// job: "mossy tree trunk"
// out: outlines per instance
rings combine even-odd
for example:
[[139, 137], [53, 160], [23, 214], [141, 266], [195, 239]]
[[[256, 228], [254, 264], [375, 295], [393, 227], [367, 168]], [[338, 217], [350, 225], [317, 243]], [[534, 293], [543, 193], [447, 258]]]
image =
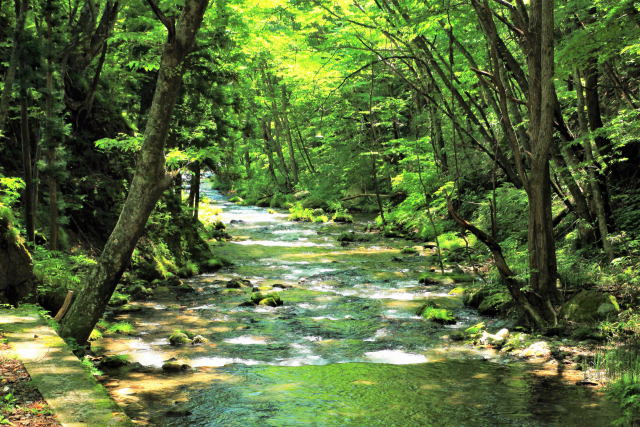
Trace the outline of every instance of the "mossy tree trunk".
[[186, 0], [177, 24], [164, 15], [152, 0], [147, 0], [158, 17], [168, 29], [168, 39], [164, 46], [156, 87], [146, 126], [143, 145], [137, 162], [136, 169], [130, 190], [117, 222], [96, 264], [68, 312], [62, 320], [60, 335], [66, 338], [72, 338], [81, 343], [86, 342], [93, 328], [102, 315], [141, 235], [151, 212], [162, 193], [174, 179], [165, 169], [164, 147], [168, 132], [171, 117], [182, 81], [185, 58], [191, 49], [209, 0]]

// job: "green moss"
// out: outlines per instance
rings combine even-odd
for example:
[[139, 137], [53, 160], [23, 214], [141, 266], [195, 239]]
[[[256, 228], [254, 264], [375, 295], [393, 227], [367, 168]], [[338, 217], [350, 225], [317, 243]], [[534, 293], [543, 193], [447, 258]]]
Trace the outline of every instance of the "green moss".
[[123, 294], [117, 291], [115, 291], [109, 301], [109, 305], [113, 307], [117, 307], [122, 306], [130, 302], [130, 296], [125, 294]]
[[620, 311], [619, 305], [615, 297], [611, 295], [589, 290], [583, 290], [567, 301], [561, 310], [560, 315], [565, 319], [577, 322], [589, 322], [605, 318]]
[[353, 223], [353, 216], [345, 212], [337, 212], [332, 216], [332, 220], [333, 222], [344, 223]]
[[413, 247], [405, 247], [401, 249], [401, 254], [411, 255], [415, 255], [419, 254], [419, 251]]
[[169, 337], [169, 341], [172, 346], [180, 346], [191, 343], [191, 340], [186, 333], [182, 332], [183, 331], [175, 330]]
[[132, 335], [135, 331], [135, 327], [131, 324], [127, 322], [118, 322], [109, 326], [106, 330], [107, 333], [113, 334]]
[[449, 310], [442, 308], [430, 307], [428, 306], [424, 308], [421, 314], [422, 317], [428, 320], [433, 321], [437, 323], [444, 324], [452, 324], [456, 323], [456, 319], [454, 314]]

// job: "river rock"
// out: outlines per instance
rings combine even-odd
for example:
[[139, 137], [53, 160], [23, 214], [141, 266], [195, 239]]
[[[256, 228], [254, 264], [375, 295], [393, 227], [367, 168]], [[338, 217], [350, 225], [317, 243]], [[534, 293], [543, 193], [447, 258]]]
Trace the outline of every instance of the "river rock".
[[495, 334], [492, 334], [486, 331], [483, 332], [481, 337], [478, 342], [482, 345], [489, 345], [499, 347], [503, 346], [509, 337], [510, 333], [508, 329], [504, 328], [500, 330]]
[[125, 355], [110, 355], [102, 358], [99, 363], [99, 368], [104, 368], [115, 369], [129, 365], [128, 357]]
[[207, 343], [209, 341], [208, 339], [201, 335], [197, 335], [195, 336], [194, 336], [191, 342], [192, 345], [201, 344]]
[[226, 283], [226, 288], [231, 289], [241, 289], [239, 288], [251, 286], [251, 282], [249, 280], [245, 279], [232, 279], [227, 282]]
[[560, 312], [560, 316], [567, 320], [573, 321], [578, 323], [591, 322], [604, 319], [611, 315], [621, 311], [615, 296], [591, 290], [583, 290], [574, 296], [564, 304]]
[[527, 358], [540, 358], [549, 359], [552, 354], [551, 349], [548, 343], [544, 341], [539, 341], [532, 344], [526, 348], [519, 352], [519, 356]]
[[191, 369], [190, 365], [180, 360], [173, 358], [163, 362], [162, 368], [164, 372], [172, 372], [170, 373], [186, 371]]
[[180, 346], [191, 343], [191, 339], [185, 333], [181, 332], [175, 332], [170, 335], [169, 340], [169, 341], [172, 346]]

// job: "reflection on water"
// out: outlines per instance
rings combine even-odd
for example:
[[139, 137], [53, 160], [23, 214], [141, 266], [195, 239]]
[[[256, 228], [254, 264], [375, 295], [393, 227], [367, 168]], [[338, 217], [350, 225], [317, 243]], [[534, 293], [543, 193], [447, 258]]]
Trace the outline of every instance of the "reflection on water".
[[[196, 368], [193, 372], [174, 375], [154, 373], [118, 374], [109, 387], [131, 415], [158, 425], [184, 426], [393, 425], [576, 425], [583, 415], [593, 425], [607, 425], [614, 411], [596, 392], [563, 383], [558, 376], [536, 377], [523, 364], [502, 360], [496, 354], [453, 345], [445, 336], [482, 319], [474, 311], [463, 308], [457, 310], [458, 323], [444, 327], [416, 317], [416, 311], [427, 298], [450, 298], [448, 292], [460, 278], [444, 280], [442, 285], [419, 286], [416, 279], [431, 267], [428, 256], [400, 255], [399, 249], [414, 242], [381, 240], [342, 247], [335, 238], [353, 226], [290, 223], [283, 214], [270, 214], [264, 209], [230, 204], [217, 192], [205, 190], [206, 196], [222, 209], [221, 217], [233, 235], [244, 239], [221, 244], [215, 252], [235, 262], [235, 266], [217, 273], [199, 276], [188, 283], [199, 292], [174, 298], [165, 296], [142, 304], [142, 311], [118, 316], [134, 324], [138, 333], [131, 337], [107, 337], [100, 343], [111, 353], [125, 353], [144, 366], [157, 366], [172, 356]], [[252, 286], [278, 292], [285, 304], [280, 307], [238, 307], [249, 298], [252, 288], [226, 289], [224, 281], [234, 278], [250, 279]], [[207, 337], [208, 343], [177, 348], [169, 345], [167, 337], [177, 328]], [[189, 409], [165, 415], [179, 400]]]

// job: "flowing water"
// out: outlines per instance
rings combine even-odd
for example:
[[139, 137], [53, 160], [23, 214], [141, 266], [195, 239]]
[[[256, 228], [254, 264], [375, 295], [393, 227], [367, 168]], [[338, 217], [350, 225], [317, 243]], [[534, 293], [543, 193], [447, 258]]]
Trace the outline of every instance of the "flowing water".
[[[427, 249], [416, 255], [401, 255], [400, 248], [414, 243], [380, 238], [343, 247], [335, 238], [345, 231], [365, 228], [362, 223], [354, 225], [291, 223], [284, 214], [269, 213], [263, 208], [234, 205], [214, 190], [205, 190], [205, 195], [223, 211], [220, 215], [235, 239], [216, 248], [216, 253], [235, 263], [215, 274], [206, 274], [187, 281], [197, 291], [176, 297], [167, 288], [158, 289], [152, 301], [141, 303], [142, 311], [117, 316], [134, 324], [137, 332], [131, 336], [107, 336], [100, 343], [109, 354], [128, 354], [133, 361], [156, 368], [169, 358], [175, 357], [193, 366], [193, 371], [175, 374], [130, 372], [112, 373], [107, 388], [132, 416], [156, 425], [179, 426], [288, 426], [292, 425], [349, 426], [608, 425], [617, 416], [615, 408], [598, 393], [567, 381], [560, 370], [537, 370], [529, 364], [515, 361], [493, 352], [476, 350], [448, 340], [451, 333], [483, 320], [473, 311], [464, 308], [449, 292], [458, 282], [474, 280], [459, 273], [433, 274], [433, 285], [418, 285], [418, 276], [433, 271], [434, 255]], [[417, 317], [416, 310], [429, 298], [454, 308], [458, 319], [455, 325], [441, 326]], [[283, 307], [239, 307], [248, 298], [254, 286], [265, 292], [278, 292], [284, 303]], [[177, 328], [208, 337], [209, 343], [176, 348], [169, 345], [168, 336]], [[239, 289], [227, 289], [227, 281], [234, 278], [249, 279], [251, 286]]]

